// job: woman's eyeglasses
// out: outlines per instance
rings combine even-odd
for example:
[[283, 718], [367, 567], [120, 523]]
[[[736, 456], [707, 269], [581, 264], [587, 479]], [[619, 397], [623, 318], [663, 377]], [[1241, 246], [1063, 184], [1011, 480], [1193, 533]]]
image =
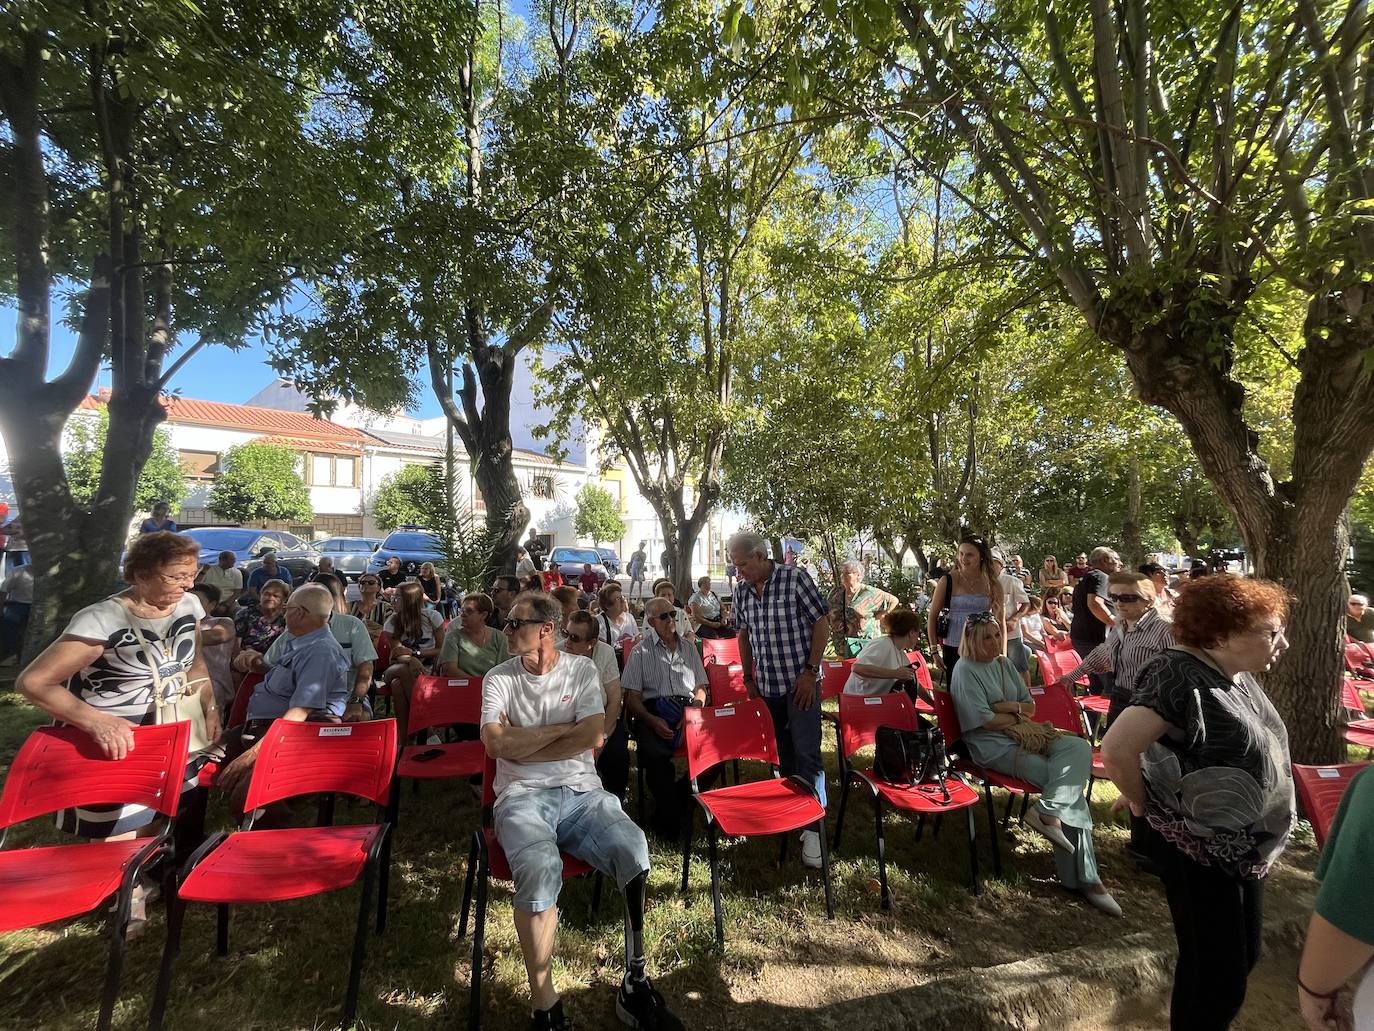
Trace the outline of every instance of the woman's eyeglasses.
[[1122, 604], [1135, 603], [1144, 600], [1143, 596], [1137, 593], [1121, 594], [1113, 594], [1109, 593], [1108, 598], [1112, 603]]
[[159, 573], [158, 576], [162, 583], [168, 586], [174, 586], [189, 587], [194, 585], [195, 581], [195, 574], [176, 576], [171, 576]]

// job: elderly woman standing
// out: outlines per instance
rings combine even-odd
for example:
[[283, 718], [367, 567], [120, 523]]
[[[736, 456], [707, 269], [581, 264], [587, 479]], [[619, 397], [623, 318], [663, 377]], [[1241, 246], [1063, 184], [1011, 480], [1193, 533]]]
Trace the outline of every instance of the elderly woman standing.
[[[205, 615], [199, 599], [189, 591], [195, 581], [200, 547], [194, 540], [160, 530], [137, 537], [126, 554], [123, 573], [129, 589], [77, 612], [62, 634], [19, 675], [15, 688], [56, 720], [85, 731], [109, 759], [123, 759], [133, 747], [132, 727], [177, 719], [171, 707], [181, 694], [196, 693], [204, 713], [206, 736], [210, 741], [219, 736], [220, 720], [212, 684], [200, 652], [198, 625]], [[57, 821], [62, 829], [84, 837], [107, 840], [135, 833], [153, 822], [157, 812], [140, 806], [108, 805], [62, 811]]]
[[1288, 647], [1284, 634], [1288, 600], [1279, 585], [1223, 573], [1188, 583], [1174, 606], [1172, 633], [1178, 644], [1142, 669], [1129, 706], [1121, 713], [1104, 739], [1101, 755], [1108, 774], [1122, 791], [1118, 804], [1149, 823], [1142, 845], [1160, 869], [1179, 946], [1171, 1004], [1172, 1028], [1228, 1028], [1245, 999], [1248, 975], [1258, 958], [1261, 944], [1263, 879], [1285, 847], [1296, 818], [1286, 728], [1252, 674], [1268, 670]]
[[964, 744], [978, 765], [1029, 781], [1042, 791], [1038, 803], [1027, 811], [1025, 822], [1052, 842], [1059, 882], [1070, 891], [1079, 891], [1090, 904], [1111, 916], [1121, 916], [1121, 909], [1102, 884], [1095, 861], [1091, 813], [1084, 794], [1092, 769], [1092, 746], [1082, 737], [1067, 735], [1054, 738], [1044, 755], [1024, 749], [1011, 727], [1035, 716], [1035, 705], [1020, 675], [1002, 652], [1001, 618], [988, 611], [969, 615], [965, 621], [960, 647], [960, 659], [952, 674], [950, 690], [957, 709]]
[[858, 612], [861, 620], [861, 636], [867, 639], [876, 638], [880, 633], [878, 621], [880, 617], [898, 605], [898, 598], [878, 588], [863, 583], [865, 568], [861, 562], [850, 559], [841, 565], [840, 579], [844, 605]]

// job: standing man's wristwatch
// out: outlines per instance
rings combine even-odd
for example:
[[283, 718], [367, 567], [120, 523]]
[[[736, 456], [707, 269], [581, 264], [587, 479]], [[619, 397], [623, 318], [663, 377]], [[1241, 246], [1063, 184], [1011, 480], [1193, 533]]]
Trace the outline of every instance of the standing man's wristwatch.
[[819, 676], [821, 672], [821, 666], [819, 663], [813, 664], [808, 663], [808, 664], [804, 666], [804, 671], [812, 673], [815, 676]]

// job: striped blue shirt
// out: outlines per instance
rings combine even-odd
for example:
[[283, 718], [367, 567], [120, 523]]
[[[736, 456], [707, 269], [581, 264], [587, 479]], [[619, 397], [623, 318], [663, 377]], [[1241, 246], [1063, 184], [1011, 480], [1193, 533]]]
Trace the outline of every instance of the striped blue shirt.
[[753, 659], [755, 680], [761, 695], [776, 697], [789, 694], [810, 657], [812, 629], [826, 614], [825, 602], [811, 576], [797, 567], [774, 563], [761, 595], [752, 583], [741, 581], [733, 592], [733, 620], [739, 629], [748, 631], [748, 640]]

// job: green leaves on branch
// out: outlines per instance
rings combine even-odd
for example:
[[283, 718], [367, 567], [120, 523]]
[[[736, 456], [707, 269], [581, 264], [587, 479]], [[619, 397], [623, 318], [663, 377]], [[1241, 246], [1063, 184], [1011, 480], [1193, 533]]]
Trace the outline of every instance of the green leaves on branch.
[[309, 521], [313, 515], [310, 492], [300, 473], [301, 457], [289, 448], [264, 442], [251, 442], [230, 448], [221, 461], [222, 469], [210, 491], [208, 506], [217, 516], [233, 523], [247, 523], [265, 521]]

